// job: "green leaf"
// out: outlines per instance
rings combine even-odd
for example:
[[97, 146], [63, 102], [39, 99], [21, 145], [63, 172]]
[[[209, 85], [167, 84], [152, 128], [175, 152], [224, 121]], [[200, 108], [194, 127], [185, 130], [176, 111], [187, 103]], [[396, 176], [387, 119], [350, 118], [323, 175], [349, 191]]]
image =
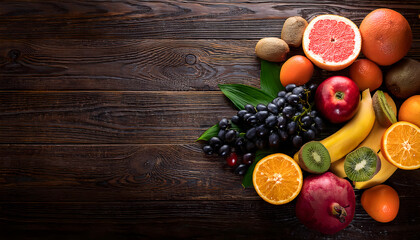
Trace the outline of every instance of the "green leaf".
[[252, 177], [255, 166], [262, 158], [271, 154], [275, 153], [275, 151], [273, 150], [259, 150], [256, 152], [256, 156], [254, 161], [250, 166], [247, 171], [244, 177], [242, 182], [242, 186], [246, 188], [247, 187], [253, 187], [253, 184]]
[[219, 87], [226, 97], [230, 99], [235, 106], [239, 109], [242, 110], [246, 104], [251, 104], [255, 106], [260, 103], [265, 105], [269, 103], [273, 100], [273, 97], [261, 90], [253, 87], [241, 84], [218, 84]]
[[262, 59], [261, 64], [261, 69], [260, 78], [261, 90], [265, 92], [274, 98], [277, 97], [278, 92], [284, 89], [280, 81], [280, 66], [276, 63], [270, 62]]
[[220, 129], [218, 124], [214, 125], [204, 132], [196, 141], [200, 141], [201, 140], [206, 141], [210, 140], [210, 138], [217, 136]]

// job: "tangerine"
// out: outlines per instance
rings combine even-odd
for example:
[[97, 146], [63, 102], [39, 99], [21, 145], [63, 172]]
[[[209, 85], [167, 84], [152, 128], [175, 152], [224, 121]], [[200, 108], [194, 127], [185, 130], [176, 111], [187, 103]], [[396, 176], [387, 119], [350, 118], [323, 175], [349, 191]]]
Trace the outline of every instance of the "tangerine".
[[402, 104], [399, 111], [398, 118], [399, 121], [405, 121], [410, 122], [420, 127], [420, 95], [414, 95], [405, 100]]
[[368, 88], [370, 91], [374, 91], [382, 85], [383, 79], [383, 75], [381, 70], [378, 65], [371, 61], [367, 59], [359, 59], [352, 64], [349, 69], [349, 75], [352, 80], [356, 83], [360, 91], [362, 91]]
[[280, 73], [280, 80], [283, 86], [287, 86], [289, 84], [295, 84], [298, 86], [302, 85], [308, 82], [311, 78], [313, 74], [314, 67], [311, 61], [307, 58], [303, 56], [299, 55], [295, 55], [288, 59], [282, 66]]
[[410, 49], [412, 42], [412, 33], [410, 25], [404, 16], [397, 12], [391, 9], [381, 8], [382, 9], [377, 9], [368, 14], [363, 20], [359, 28], [362, 38], [362, 52], [367, 58], [380, 65], [384, 65], [385, 66], [390, 65], [398, 61], [404, 57]]
[[379, 222], [383, 222], [383, 223], [392, 221], [397, 216], [399, 208], [399, 197], [397, 192], [391, 187], [387, 185], [382, 184], [373, 187], [364, 191], [361, 198], [361, 202], [362, 206], [369, 215], [374, 219]]

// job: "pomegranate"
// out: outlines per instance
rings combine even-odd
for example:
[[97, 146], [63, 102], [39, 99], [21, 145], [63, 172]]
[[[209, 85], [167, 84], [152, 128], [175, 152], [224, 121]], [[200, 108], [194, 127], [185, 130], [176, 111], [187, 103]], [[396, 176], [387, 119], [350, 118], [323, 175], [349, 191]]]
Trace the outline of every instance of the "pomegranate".
[[318, 231], [325, 234], [334, 234], [345, 228], [353, 219], [355, 211], [355, 195], [351, 185], [347, 180], [339, 178], [329, 171], [321, 175], [312, 175], [305, 178], [301, 192], [297, 199], [296, 208], [296, 214], [298, 219], [307, 227]]

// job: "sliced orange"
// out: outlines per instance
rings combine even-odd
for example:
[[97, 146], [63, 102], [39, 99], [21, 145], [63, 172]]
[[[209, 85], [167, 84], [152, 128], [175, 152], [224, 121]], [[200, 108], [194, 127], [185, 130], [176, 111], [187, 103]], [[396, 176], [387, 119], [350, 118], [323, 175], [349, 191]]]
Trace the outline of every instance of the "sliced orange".
[[289, 156], [281, 153], [277, 153], [275, 154], [269, 155], [259, 161], [256, 165], [253, 172], [253, 184], [255, 189], [259, 196], [269, 203], [276, 205], [284, 204], [289, 202], [296, 198], [302, 188], [303, 180], [302, 172], [298, 164]]
[[411, 170], [420, 168], [420, 128], [417, 126], [411, 123], [403, 121], [399, 121], [390, 126], [385, 132], [382, 138], [381, 143], [381, 150], [384, 157], [392, 164], [400, 169]]

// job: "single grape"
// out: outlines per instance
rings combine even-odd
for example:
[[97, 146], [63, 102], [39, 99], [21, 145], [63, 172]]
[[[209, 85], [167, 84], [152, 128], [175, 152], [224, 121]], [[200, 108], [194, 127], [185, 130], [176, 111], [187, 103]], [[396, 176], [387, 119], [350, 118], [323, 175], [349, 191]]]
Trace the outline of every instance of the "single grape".
[[317, 115], [317, 111], [316, 110], [312, 110], [309, 114], [309, 115], [311, 118], [315, 118]]
[[231, 150], [229, 145], [225, 144], [226, 145], [222, 145], [219, 149], [219, 156], [224, 157], [228, 156], [230, 154], [230, 150]]
[[278, 92], [278, 97], [282, 97], [281, 98], [285, 97], [286, 93], [287, 92], [283, 90]]
[[311, 129], [306, 130], [308, 131], [304, 131], [302, 135], [303, 135], [303, 138], [306, 142], [311, 141], [315, 139], [315, 132]]
[[274, 103], [269, 103], [267, 106], [268, 111], [272, 113], [273, 114], [277, 115], [279, 113], [278, 110], [277, 104], [276, 106]]
[[244, 138], [242, 137], [238, 137], [236, 140], [234, 145], [236, 149], [241, 150], [239, 151], [244, 152], [246, 147], [246, 143]]
[[287, 99], [286, 99], [289, 104], [293, 106], [297, 105], [299, 101], [299, 96], [294, 94], [292, 94], [288, 96]]
[[276, 133], [274, 132], [270, 134], [269, 139], [269, 143], [270, 147], [275, 148], [277, 148], [279, 146], [280, 140], [280, 136]]
[[264, 137], [268, 135], [269, 131], [265, 126], [266, 125], [260, 125], [256, 127], [257, 132], [257, 136], [262, 137]]
[[304, 111], [304, 105], [301, 103], [297, 103], [299, 104], [295, 105], [296, 110], [300, 112]]
[[239, 164], [236, 168], [234, 172], [236, 174], [241, 176], [246, 174], [247, 170], [248, 170], [248, 166], [245, 164]]
[[278, 130], [279, 136], [281, 141], [284, 142], [288, 139], [288, 135], [286, 131], [281, 129]]
[[274, 104], [279, 108], [283, 107], [286, 102], [285, 98], [278, 98], [275, 102], [273, 101]]
[[243, 117], [244, 122], [245, 121], [248, 121], [248, 118], [254, 115], [250, 113], [246, 113]]
[[230, 153], [228, 157], [227, 156], [226, 161], [227, 165], [232, 166], [230, 167], [234, 167], [238, 162], [238, 157], [236, 153], [235, 152], [231, 152], [233, 153]]
[[204, 145], [203, 148], [204, 153], [208, 155], [212, 155], [213, 153], [213, 148], [209, 145]]
[[255, 127], [251, 127], [253, 128], [248, 129], [248, 132], [247, 130], [245, 137], [246, 135], [246, 138], [251, 140], [255, 138], [256, 136], [256, 134], [257, 132]]
[[257, 117], [254, 115], [251, 116], [247, 118], [247, 123], [251, 125], [255, 125], [258, 121]]
[[287, 118], [289, 118], [293, 116], [295, 112], [295, 109], [291, 106], [288, 106], [284, 107], [282, 113], [283, 113], [283, 117], [284, 116]]
[[236, 115], [232, 116], [231, 121], [231, 122], [237, 125], [240, 125], [241, 123], [241, 118], [239, 116]]
[[277, 124], [278, 128], [284, 128], [286, 124], [287, 121], [286, 120], [283, 116], [278, 116], [277, 120]]
[[292, 94], [298, 95], [299, 96], [304, 93], [304, 88], [301, 86], [299, 86], [297, 87], [292, 90]]
[[246, 104], [244, 108], [248, 113], [250, 113], [255, 114], [256, 112], [256, 111], [253, 105], [249, 104]]
[[262, 110], [262, 111], [257, 112], [255, 115], [257, 119], [261, 122], [262, 122], [267, 118], [269, 114], [266, 110]]
[[228, 127], [229, 123], [227, 118], [222, 118], [219, 123], [219, 127], [222, 129], [226, 129]]
[[301, 136], [299, 135], [295, 135], [294, 137], [293, 135], [292, 142], [293, 146], [296, 148], [300, 148], [303, 144], [303, 140]]
[[317, 136], [320, 134], [320, 130], [317, 128], [315, 123], [313, 123], [310, 128], [310, 129], [314, 131], [316, 137]]
[[315, 123], [318, 129], [321, 131], [323, 130], [325, 126], [324, 125], [323, 120], [319, 117], [315, 117], [313, 120]]
[[243, 155], [243, 163], [247, 165], [253, 164], [251, 163], [253, 162], [255, 157], [253, 153], [247, 153]]
[[220, 129], [218, 133], [218, 138], [223, 141], [225, 139], [225, 135], [226, 131], [224, 129]]
[[258, 104], [256, 107], [256, 108], [258, 112], [262, 111], [266, 111], [267, 110], [267, 106], [263, 104]]
[[292, 121], [288, 123], [287, 126], [287, 132], [289, 135], [293, 135], [296, 132], [297, 128], [298, 127], [296, 122]]
[[286, 92], [292, 92], [295, 87], [296, 89], [296, 84], [288, 84], [285, 88]]
[[307, 129], [310, 128], [311, 124], [312, 124], [312, 120], [310, 116], [306, 115], [301, 118], [302, 126]]
[[239, 112], [238, 110], [237, 116], [242, 119], [244, 118], [245, 114], [247, 114], [247, 111], [245, 110], [240, 110]]
[[221, 142], [220, 138], [216, 137], [212, 137], [209, 141], [210, 142], [208, 142], [211, 147], [212, 145], [212, 147], [214, 150], [219, 149], [222, 144], [222, 140]]
[[265, 125], [270, 128], [272, 128], [276, 126], [277, 124], [277, 117], [275, 115], [272, 115], [268, 116], [265, 120]]
[[236, 131], [231, 129], [232, 130], [228, 130], [225, 135], [225, 141], [228, 143], [230, 143], [234, 141], [236, 137]]

